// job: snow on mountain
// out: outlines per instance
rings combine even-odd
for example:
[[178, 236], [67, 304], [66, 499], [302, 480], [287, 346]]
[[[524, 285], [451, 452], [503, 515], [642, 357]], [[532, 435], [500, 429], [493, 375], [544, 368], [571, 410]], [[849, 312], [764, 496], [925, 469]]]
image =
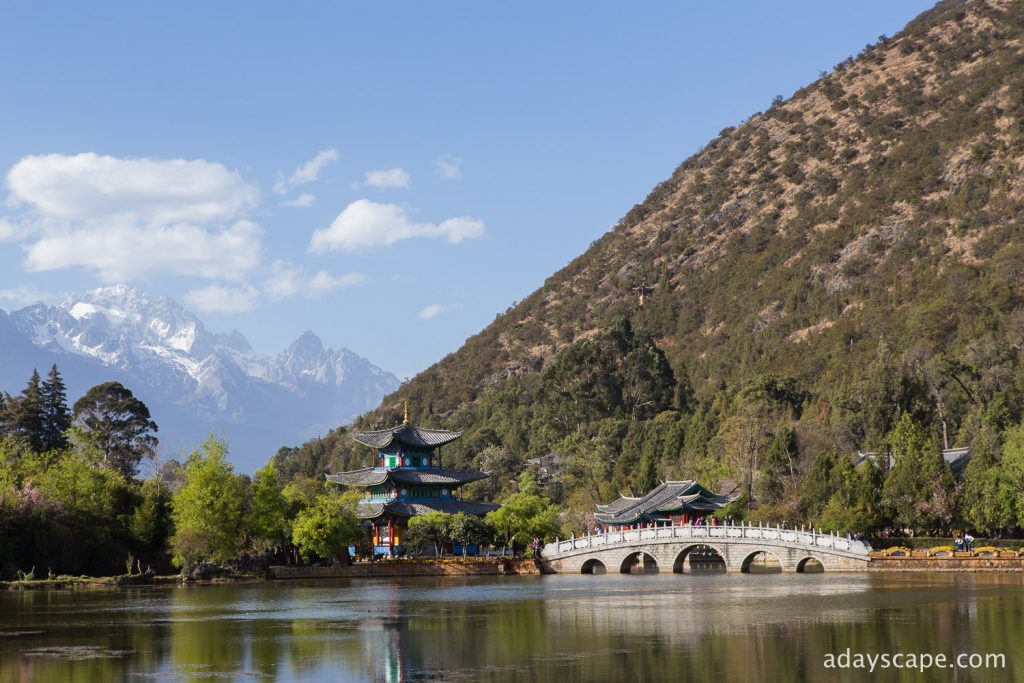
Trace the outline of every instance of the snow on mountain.
[[[41, 359], [52, 358], [61, 368], [73, 399], [90, 387], [100, 369], [122, 382], [147, 403], [160, 427], [166, 451], [176, 450], [167, 439], [177, 440], [179, 448], [191, 448], [212, 430], [227, 436], [234, 460], [248, 470], [263, 464], [280, 445], [297, 443], [345, 423], [374, 407], [400, 384], [397, 378], [347, 349], [326, 349], [319, 338], [308, 330], [274, 358], [256, 353], [238, 329], [226, 334], [211, 333], [197, 316], [169, 298], [152, 296], [123, 284], [67, 297], [55, 307], [38, 303], [8, 314], [0, 337], [0, 351], [6, 359], [0, 374], [0, 386], [13, 394], [28, 375]], [[81, 383], [68, 366], [87, 367]]]

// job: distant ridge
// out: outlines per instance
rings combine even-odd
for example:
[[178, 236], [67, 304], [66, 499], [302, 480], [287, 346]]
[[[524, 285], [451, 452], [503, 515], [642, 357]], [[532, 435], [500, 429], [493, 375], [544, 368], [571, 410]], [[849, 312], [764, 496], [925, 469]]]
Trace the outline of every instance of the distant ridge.
[[17, 394], [35, 366], [41, 369], [57, 362], [74, 398], [96, 383], [116, 378], [148, 404], [158, 424], [165, 453], [194, 446], [213, 430], [228, 438], [232, 459], [246, 471], [262, 465], [281, 445], [300, 442], [353, 419], [399, 385], [398, 379], [347, 349], [327, 349], [313, 332], [306, 332], [274, 358], [255, 353], [242, 333], [212, 334], [197, 316], [167, 297], [154, 297], [122, 284], [68, 297], [54, 307], [38, 303], [7, 314], [0, 311], [0, 352], [5, 357], [0, 372], [0, 387]]

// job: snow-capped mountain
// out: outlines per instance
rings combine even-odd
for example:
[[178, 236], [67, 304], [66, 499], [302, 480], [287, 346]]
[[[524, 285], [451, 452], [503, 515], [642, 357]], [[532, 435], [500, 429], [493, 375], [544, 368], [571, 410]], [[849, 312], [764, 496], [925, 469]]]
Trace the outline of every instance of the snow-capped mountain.
[[297, 443], [343, 424], [380, 403], [381, 398], [399, 386], [398, 379], [347, 349], [326, 349], [316, 335], [308, 331], [275, 357], [257, 354], [239, 330], [226, 334], [211, 333], [197, 316], [167, 297], [153, 297], [123, 284], [68, 297], [55, 307], [40, 303], [6, 314], [0, 311], [0, 387], [16, 394], [35, 366], [42, 370], [57, 362], [68, 385], [71, 402], [98, 381], [120, 380], [147, 404], [159, 426], [165, 453], [190, 448], [213, 430], [227, 437], [234, 461], [247, 471], [261, 464], [282, 445]]

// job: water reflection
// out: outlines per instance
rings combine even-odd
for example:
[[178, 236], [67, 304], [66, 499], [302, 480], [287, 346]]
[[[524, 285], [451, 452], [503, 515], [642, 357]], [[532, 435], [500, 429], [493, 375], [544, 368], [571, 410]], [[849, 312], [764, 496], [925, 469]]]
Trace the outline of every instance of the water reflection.
[[[135, 680], [151, 677], [185, 680], [497, 681], [537, 680], [594, 681], [691, 680], [695, 681], [1024, 680], [1024, 654], [1018, 640], [1024, 629], [1024, 583], [1020, 575], [855, 575], [689, 574], [625, 575], [610, 572], [603, 576], [478, 578], [271, 584], [84, 592], [9, 592], [0, 594], [0, 682]], [[850, 647], [854, 652], [1006, 653], [1007, 669], [987, 672], [904, 672], [825, 671], [824, 656]]]

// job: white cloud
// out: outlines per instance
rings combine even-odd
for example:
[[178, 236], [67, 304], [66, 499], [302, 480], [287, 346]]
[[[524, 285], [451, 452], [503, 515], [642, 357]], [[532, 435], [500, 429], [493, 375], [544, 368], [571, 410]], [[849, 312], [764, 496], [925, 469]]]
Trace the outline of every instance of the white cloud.
[[119, 158], [85, 153], [72, 156], [56, 154], [23, 157], [7, 173], [7, 184], [10, 190], [9, 203], [15, 206], [28, 205], [47, 218], [66, 221], [127, 220], [155, 224], [186, 222], [203, 223], [228, 220], [256, 204], [259, 193], [236, 173], [219, 164], [201, 160], [164, 160]]
[[431, 164], [434, 168], [437, 175], [443, 179], [448, 180], [456, 180], [462, 177], [461, 169], [462, 159], [448, 154], [446, 154], [433, 160]]
[[316, 230], [312, 237], [310, 249], [315, 252], [337, 249], [352, 252], [380, 246], [387, 246], [404, 239], [415, 238], [435, 238], [442, 237], [453, 243], [482, 236], [485, 229], [484, 222], [467, 217], [450, 218], [438, 224], [412, 222], [402, 207], [393, 204], [377, 203], [364, 198], [349, 204], [334, 220], [329, 228]]
[[271, 301], [278, 301], [298, 296], [315, 299], [338, 290], [363, 284], [369, 279], [364, 273], [352, 272], [336, 276], [324, 271], [319, 272], [311, 278], [307, 277], [300, 266], [279, 259], [272, 264], [271, 275], [264, 283], [264, 290]]
[[0, 242], [11, 241], [15, 241], [21, 239], [25, 234], [25, 229], [21, 226], [15, 224], [1, 217], [0, 218]]
[[40, 290], [32, 286], [19, 286], [19, 287], [0, 289], [0, 301], [9, 303], [8, 305], [20, 308], [34, 303], [51, 301], [55, 298], [52, 294]]
[[316, 298], [333, 292], [340, 289], [344, 289], [363, 284], [367, 281], [367, 277], [364, 273], [352, 272], [338, 276], [332, 275], [324, 271], [320, 271], [314, 277], [309, 280], [308, 286], [309, 296]]
[[46, 271], [77, 267], [94, 270], [105, 281], [125, 281], [161, 273], [238, 280], [260, 264], [262, 230], [257, 224], [241, 219], [223, 230], [210, 230], [194, 225], [142, 226], [135, 224], [107, 224], [78, 227], [45, 235], [26, 247], [25, 267], [30, 271]]
[[276, 260], [271, 267], [271, 275], [264, 283], [263, 288], [269, 298], [273, 301], [278, 301], [296, 296], [302, 288], [303, 271], [300, 266], [281, 260]]
[[286, 194], [289, 189], [312, 182], [318, 179], [319, 175], [323, 168], [338, 160], [339, 154], [335, 149], [330, 148], [320, 152], [312, 159], [298, 166], [290, 176], [286, 177], [280, 172], [272, 189], [277, 194]]
[[216, 283], [187, 292], [184, 297], [186, 303], [190, 306], [203, 312], [232, 313], [239, 313], [251, 310], [257, 305], [259, 298], [259, 292], [250, 286], [228, 287]]
[[20, 209], [17, 225], [2, 220], [0, 234], [30, 240], [25, 246], [25, 268], [30, 271], [48, 271], [76, 267], [95, 271], [102, 280], [119, 281], [164, 274], [238, 280], [260, 263], [262, 256], [262, 228], [240, 217], [257, 203], [259, 192], [236, 173], [219, 164], [202, 160], [163, 160], [118, 158], [87, 153], [70, 156], [56, 154], [23, 157], [7, 173], [8, 205]]
[[411, 183], [411, 178], [408, 172], [400, 168], [394, 168], [383, 170], [373, 170], [365, 172], [365, 180], [363, 185], [380, 189], [395, 188], [408, 188]]
[[315, 195], [308, 193], [303, 193], [292, 199], [281, 202], [282, 205], [288, 207], [308, 207], [314, 204], [315, 200]]
[[422, 309], [418, 314], [417, 318], [424, 321], [429, 320], [443, 313], [461, 309], [461, 304], [430, 304]]

